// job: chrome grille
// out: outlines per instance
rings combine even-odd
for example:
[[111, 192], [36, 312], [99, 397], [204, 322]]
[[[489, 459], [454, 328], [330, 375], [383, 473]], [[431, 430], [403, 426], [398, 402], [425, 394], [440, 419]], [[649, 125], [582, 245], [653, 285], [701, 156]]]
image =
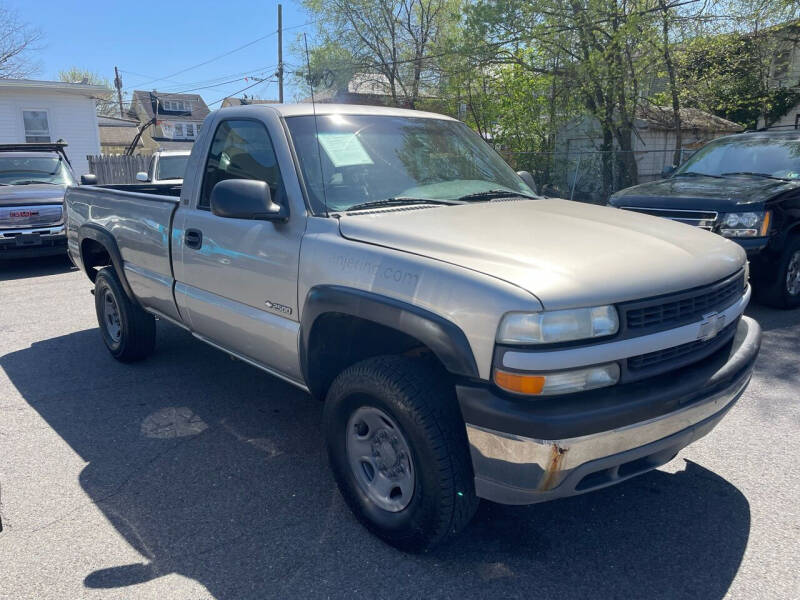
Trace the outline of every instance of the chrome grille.
[[665, 218], [701, 228], [710, 231], [714, 228], [718, 215], [716, 211], [705, 211], [666, 209], [643, 207], [631, 207], [621, 207], [622, 209]]
[[708, 355], [729, 340], [733, 335], [738, 325], [738, 319], [724, 327], [714, 338], [706, 340], [698, 340], [666, 349], [628, 358], [627, 363], [628, 370], [633, 372], [645, 370], [651, 371], [647, 375], [652, 375], [654, 370], [661, 372], [667, 371], [701, 359]]
[[728, 278], [709, 285], [659, 297], [620, 304], [618, 308], [623, 316], [622, 321], [630, 334], [639, 335], [649, 332], [668, 329], [699, 320], [710, 312], [718, 311], [731, 305], [744, 294], [745, 288], [744, 271], [741, 271]]
[[62, 221], [62, 204], [50, 205], [12, 206], [0, 207], [0, 228], [5, 229], [21, 229], [43, 227], [60, 224]]

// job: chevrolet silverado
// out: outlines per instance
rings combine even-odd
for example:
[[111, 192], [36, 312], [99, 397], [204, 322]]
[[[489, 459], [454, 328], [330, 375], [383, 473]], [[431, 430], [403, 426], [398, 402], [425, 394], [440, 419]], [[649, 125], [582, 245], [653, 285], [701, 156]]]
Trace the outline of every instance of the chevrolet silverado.
[[742, 314], [750, 298], [745, 250], [721, 236], [649, 216], [540, 196], [465, 124], [440, 115], [399, 109], [336, 105], [261, 105], [225, 108], [209, 115], [189, 158], [182, 186], [80, 186], [67, 192], [68, 252], [91, 280], [101, 336], [110, 353], [120, 361], [141, 360], [154, 351], [157, 318], [187, 329], [197, 338], [324, 400], [323, 429], [332, 471], [344, 499], [362, 523], [385, 541], [408, 551], [426, 551], [469, 523], [480, 498], [507, 504], [533, 504], [603, 488], [660, 466], [715, 426], [746, 390], [760, 344], [760, 326]]

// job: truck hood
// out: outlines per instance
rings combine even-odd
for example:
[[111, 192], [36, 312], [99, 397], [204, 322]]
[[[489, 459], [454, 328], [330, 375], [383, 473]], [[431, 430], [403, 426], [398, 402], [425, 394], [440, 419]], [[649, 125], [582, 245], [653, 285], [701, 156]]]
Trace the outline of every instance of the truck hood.
[[715, 178], [704, 176], [692, 176], [690, 177], [675, 177], [646, 183], [631, 187], [614, 194], [609, 201], [613, 206], [622, 206], [722, 211], [732, 211], [738, 208], [753, 209], [753, 205], [761, 204], [777, 196], [800, 187], [800, 181], [786, 181], [746, 176], [729, 176], [722, 178]]
[[400, 210], [386, 210], [341, 215], [340, 233], [348, 239], [387, 247], [451, 263], [507, 281], [534, 294], [547, 310], [619, 302], [684, 290], [716, 281], [741, 269], [745, 262], [745, 253], [739, 246], [715, 234], [668, 220], [611, 208], [555, 199], [542, 199], [483, 203]]
[[30, 184], [28, 185], [20, 185], [0, 186], [0, 206], [11, 206], [57, 204], [63, 203], [66, 186], [43, 184]]

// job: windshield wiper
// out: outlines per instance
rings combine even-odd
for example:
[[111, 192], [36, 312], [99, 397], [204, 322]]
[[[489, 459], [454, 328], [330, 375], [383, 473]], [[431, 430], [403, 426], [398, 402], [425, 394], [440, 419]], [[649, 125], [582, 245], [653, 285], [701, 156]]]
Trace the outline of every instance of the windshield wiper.
[[62, 185], [57, 183], [45, 181], [35, 180], [20, 180], [22, 181], [17, 181], [9, 185], [22, 185], [35, 184], [58, 185]]
[[357, 204], [347, 208], [344, 212], [373, 208], [377, 208], [389, 206], [412, 205], [429, 204], [448, 205], [457, 204], [458, 202], [447, 200], [439, 200], [405, 197], [393, 197], [385, 199], [365, 202]]
[[676, 173], [673, 177], [683, 177], [681, 176], [694, 177], [692, 176], [701, 177], [722, 178], [722, 176], [703, 173], [691, 171]]
[[489, 200], [502, 198], [515, 197], [520, 197], [530, 199], [537, 199], [536, 197], [521, 193], [509, 190], [497, 189], [464, 195], [456, 199], [463, 202]]
[[748, 172], [744, 171], [742, 172], [731, 172], [723, 173], [722, 176], [741, 175], [748, 176], [752, 176], [772, 179], [784, 181], [791, 181], [788, 179], [774, 176], [764, 173], [752, 172]]

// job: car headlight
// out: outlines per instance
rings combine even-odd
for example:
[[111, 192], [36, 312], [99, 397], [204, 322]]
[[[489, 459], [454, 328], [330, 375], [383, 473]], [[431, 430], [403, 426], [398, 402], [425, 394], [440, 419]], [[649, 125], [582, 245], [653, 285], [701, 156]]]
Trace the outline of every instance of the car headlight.
[[770, 211], [755, 212], [727, 213], [722, 217], [720, 232], [722, 236], [734, 238], [749, 237], [761, 237], [766, 236], [770, 226], [771, 215]]
[[496, 337], [497, 342], [503, 344], [547, 344], [602, 337], [615, 334], [619, 328], [619, 321], [616, 309], [612, 305], [595, 307], [531, 313], [509, 313], [504, 316], [499, 325]]

